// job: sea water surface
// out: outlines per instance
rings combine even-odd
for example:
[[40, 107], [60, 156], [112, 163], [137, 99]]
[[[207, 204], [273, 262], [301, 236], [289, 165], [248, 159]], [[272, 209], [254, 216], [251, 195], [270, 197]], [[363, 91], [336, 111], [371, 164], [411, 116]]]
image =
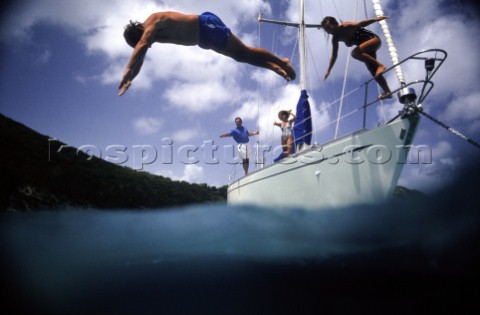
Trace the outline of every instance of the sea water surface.
[[298, 208], [280, 209], [254, 206], [198, 205], [181, 208], [142, 210], [83, 210], [49, 211], [1, 214], [0, 227], [2, 262], [1, 268], [3, 309], [8, 308], [10, 313], [87, 314], [99, 313], [118, 314], [284, 314], [357, 313], [407, 314], [450, 310], [458, 312], [475, 305], [479, 292], [479, 203], [475, 194], [476, 186], [469, 188], [462, 184], [462, 189], [452, 189], [421, 199], [316, 211]]

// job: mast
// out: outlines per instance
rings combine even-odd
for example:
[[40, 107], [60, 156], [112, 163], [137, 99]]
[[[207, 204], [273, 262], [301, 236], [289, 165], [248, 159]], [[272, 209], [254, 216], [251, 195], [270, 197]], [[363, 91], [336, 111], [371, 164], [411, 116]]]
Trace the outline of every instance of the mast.
[[306, 55], [305, 32], [305, 28], [315, 28], [320, 29], [322, 25], [314, 24], [305, 24], [304, 14], [305, 10], [304, 0], [298, 0], [299, 23], [295, 23], [264, 19], [261, 13], [257, 21], [295, 27], [299, 28], [299, 46], [300, 72], [299, 80], [300, 80], [301, 95], [296, 107], [297, 109], [297, 113], [293, 131], [295, 140], [295, 146], [296, 150], [300, 150], [305, 145], [310, 145], [312, 134], [312, 126], [310, 106], [308, 100], [308, 95], [306, 89]]
[[306, 90], [306, 59], [305, 36], [305, 32], [304, 9], [304, 0], [299, 0], [299, 18], [300, 20], [298, 25], [299, 29], [299, 45], [300, 67], [300, 82], [301, 90]]
[[297, 23], [288, 22], [273, 20], [263, 19], [262, 13], [258, 18], [258, 22], [264, 22], [286, 26], [290, 26], [299, 28], [299, 45], [300, 67], [300, 86], [302, 90], [306, 90], [306, 55], [305, 32], [305, 28], [315, 28], [320, 29], [322, 25], [316, 24], [306, 24], [304, 20], [304, 13], [305, 9], [304, 0], [299, 0], [299, 6], [298, 4], [299, 14], [299, 22]]

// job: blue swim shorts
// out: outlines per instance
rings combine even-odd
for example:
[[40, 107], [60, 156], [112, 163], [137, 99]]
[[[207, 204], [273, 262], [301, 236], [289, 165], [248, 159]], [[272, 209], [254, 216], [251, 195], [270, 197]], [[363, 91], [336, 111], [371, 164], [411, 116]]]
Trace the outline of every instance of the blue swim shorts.
[[198, 46], [204, 49], [210, 49], [223, 51], [226, 48], [229, 36], [231, 32], [229, 28], [225, 25], [219, 17], [212, 13], [208, 12], [205, 12], [198, 16], [199, 22], [199, 42]]

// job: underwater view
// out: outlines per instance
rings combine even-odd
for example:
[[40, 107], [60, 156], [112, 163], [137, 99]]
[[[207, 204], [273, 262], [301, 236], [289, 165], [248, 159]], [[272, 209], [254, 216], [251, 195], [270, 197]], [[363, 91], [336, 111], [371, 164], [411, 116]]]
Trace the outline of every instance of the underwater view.
[[2, 213], [0, 227], [2, 254], [2, 288], [8, 309], [15, 313], [84, 314], [89, 313], [142, 314], [146, 313], [167, 314], [322, 313], [380, 313], [399, 314], [445, 310], [459, 311], [473, 306], [479, 291], [478, 252], [479, 203], [476, 198], [475, 171], [462, 177], [451, 187], [434, 195], [410, 200], [393, 200], [384, 204], [315, 211], [298, 208], [279, 209], [221, 204], [202, 205], [156, 210], [79, 210]]

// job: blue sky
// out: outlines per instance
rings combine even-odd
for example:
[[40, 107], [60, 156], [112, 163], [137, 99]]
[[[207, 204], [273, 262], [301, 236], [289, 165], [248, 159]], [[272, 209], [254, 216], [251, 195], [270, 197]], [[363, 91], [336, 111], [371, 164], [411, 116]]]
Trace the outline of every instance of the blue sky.
[[[257, 23], [258, 12], [263, 11], [265, 18], [297, 21], [297, 1], [270, 1], [248, 0], [225, 1], [65, 0], [26, 0], [15, 2], [3, 10], [0, 38], [2, 42], [0, 88], [1, 95], [0, 112], [41, 133], [119, 164], [180, 180], [219, 186], [227, 184], [232, 175], [242, 175], [241, 166], [233, 164], [233, 139], [220, 139], [219, 135], [232, 129], [234, 116], [242, 116], [245, 126], [252, 131], [259, 129], [262, 135], [255, 139], [275, 146], [279, 144], [279, 135], [272, 125], [279, 109], [293, 108], [299, 95], [299, 80], [287, 84], [278, 76], [269, 71], [238, 63], [228, 58], [200, 48], [156, 44], [149, 51], [142, 70], [127, 93], [121, 97], [117, 97], [117, 87], [132, 50], [123, 39], [123, 27], [130, 20], [144, 21], [152, 12], [170, 10], [188, 13], [215, 12], [246, 44], [267, 48], [282, 57], [292, 58], [293, 66], [298, 69], [295, 29]], [[478, 52], [480, 48], [480, 32], [477, 7], [463, 1], [405, 0], [400, 7], [394, 0], [383, 0], [383, 7], [401, 60], [414, 52], [432, 48], [444, 48], [449, 55], [445, 64], [434, 77], [435, 87], [424, 106], [427, 112], [480, 142], [480, 97]], [[432, 149], [432, 162], [427, 164], [407, 163], [399, 184], [429, 192], [447, 184], [461, 166], [479, 159], [480, 151], [424, 118], [414, 145], [425, 145]], [[315, 125], [322, 125], [335, 116], [336, 109], [321, 109], [340, 96], [348, 52], [345, 46], [340, 47], [340, 55], [328, 81], [323, 80], [331, 48], [328, 38], [322, 30], [308, 30], [308, 87], [311, 92]], [[347, 21], [374, 16], [371, 1], [366, 1], [367, 13], [361, 0], [321, 1], [307, 0], [306, 23], [319, 23], [326, 14]], [[346, 91], [352, 90], [370, 78], [362, 63], [350, 59]], [[396, 99], [385, 102], [384, 114], [390, 117], [400, 110]], [[390, 63], [385, 41], [377, 57], [389, 67]], [[417, 79], [420, 69], [405, 68], [406, 79]], [[313, 140], [323, 143], [332, 132], [330, 127]], [[344, 108], [345, 112], [362, 104], [353, 101]], [[392, 73], [386, 77], [392, 88], [397, 87]], [[379, 24], [373, 24], [370, 29], [381, 35]], [[340, 132], [346, 133], [353, 126], [341, 125]], [[382, 114], [373, 114], [372, 123], [379, 121]], [[212, 157], [212, 145], [219, 146]]]

